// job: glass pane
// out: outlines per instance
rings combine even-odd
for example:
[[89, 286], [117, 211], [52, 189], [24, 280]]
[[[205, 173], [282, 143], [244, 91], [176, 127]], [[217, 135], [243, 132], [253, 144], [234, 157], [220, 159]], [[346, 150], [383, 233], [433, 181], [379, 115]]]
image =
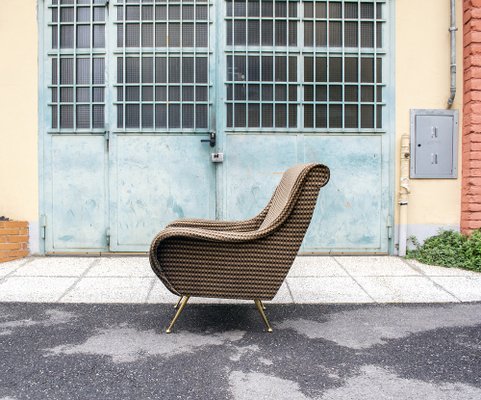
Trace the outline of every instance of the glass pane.
[[103, 25], [94, 25], [93, 28], [93, 47], [96, 48], [104, 48], [105, 46], [105, 26]]
[[314, 106], [309, 104], [305, 104], [307, 105], [304, 105], [304, 127], [309, 128], [313, 128], [314, 126]]
[[[316, 46], [318, 46], [322, 47], [327, 46], [327, 23], [325, 22], [316, 22]], [[332, 37], [330, 46], [332, 46], [336, 45], [332, 43], [333, 39]]]
[[167, 106], [162, 104], [157, 104], [159, 105], [155, 105], [155, 127], [158, 128], [166, 128], [167, 126]]
[[93, 61], [93, 84], [102, 84], [104, 83], [105, 67], [105, 60], [102, 58], [94, 58]]
[[143, 57], [142, 60], [142, 82], [145, 83], [153, 83], [153, 73], [154, 75], [153, 58], [151, 57]]
[[140, 110], [140, 106], [137, 104], [128, 104], [126, 105], [125, 106], [125, 127], [128, 128], [139, 128], [140, 124], [140, 118], [139, 114]]
[[196, 47], [208, 47], [208, 25], [203, 23], [201, 24], [197, 23], [196, 26]]
[[149, 104], [143, 104], [142, 107], [142, 127], [145, 128], [153, 128], [153, 105]]
[[194, 87], [192, 86], [186, 86], [182, 87], [182, 101], [194, 101]]
[[76, 114], [77, 122], [76, 120], [77, 128], [82, 129], [86, 129], [90, 128], [90, 106], [88, 105], [78, 105], [76, 108]]
[[254, 45], [258, 46], [260, 43], [260, 22], [256, 20], [253, 21], [249, 20], [248, 23], [248, 44], [250, 45]]
[[63, 129], [72, 129], [73, 127], [73, 106], [71, 105], [61, 105], [60, 108], [60, 128]]
[[74, 29], [73, 25], [66, 25], [60, 27], [60, 47], [63, 48], [73, 48], [74, 46]]
[[329, 107], [329, 124], [330, 128], [342, 128], [343, 117], [342, 112], [342, 105], [332, 105], [332, 103]]
[[93, 105], [92, 108], [92, 114], [93, 128], [104, 128], [105, 123], [104, 122], [104, 105]]
[[194, 58], [192, 57], [184, 57], [182, 61], [182, 82], [185, 83], [193, 83], [194, 81]]
[[316, 127], [319, 128], [327, 128], [327, 105], [323, 104], [319, 105], [316, 105], [315, 122]]
[[183, 105], [182, 106], [182, 127], [185, 128], [194, 128], [194, 105], [192, 104], [185, 104]]
[[139, 61], [139, 57], [127, 57], [125, 60], [125, 70], [126, 68], [125, 75], [125, 79], [126, 83], [139, 83], [140, 81]]
[[207, 58], [197, 58], [196, 61], [196, 83], [208, 83], [208, 62]]
[[88, 88], [77, 88], [76, 99], [77, 102], [89, 102], [90, 100], [90, 89]]
[[270, 21], [262, 21], [262, 37], [261, 44], [265, 46], [272, 46], [273, 44], [273, 21], [268, 20]]
[[285, 21], [275, 21], [275, 45], [280, 46], [286, 46], [287, 44], [287, 22]]
[[194, 23], [183, 23], [182, 26], [182, 42], [184, 47], [194, 47]]
[[276, 104], [275, 107], [276, 111], [275, 112], [275, 126], [278, 127], [287, 127], [287, 120], [288, 116], [287, 111], [287, 105], [285, 104]]
[[73, 102], [73, 88], [60, 88], [60, 101], [63, 102]]
[[[61, 58], [60, 61], [60, 83], [63, 84], [73, 84], [73, 58]], [[53, 70], [56, 71], [56, 68]]]
[[346, 105], [345, 108], [345, 117], [344, 115], [345, 121], [344, 119], [345, 128], [358, 128], [358, 106], [356, 105]]
[[248, 81], [259, 81], [260, 79], [260, 60], [259, 56], [249, 56], [248, 59]]
[[149, 86], [143, 86], [142, 89], [142, 101], [153, 101], [153, 87]]
[[77, 22], [89, 22], [90, 20], [90, 7], [78, 7], [77, 10]]
[[208, 106], [206, 105], [197, 105], [196, 108], [196, 127], [199, 128], [207, 128], [208, 126]]
[[81, 25], [77, 26], [77, 47], [80, 48], [89, 48], [90, 46], [90, 26], [86, 25]]
[[142, 46], [145, 47], [152, 47], [153, 45], [153, 24], [143, 24], [142, 27]]
[[180, 58], [178, 57], [172, 57], [170, 58], [169, 59], [169, 82], [172, 83], [180, 83]]
[[329, 25], [329, 45], [333, 47], [338, 47], [342, 46], [342, 23], [340, 22], [330, 22]]
[[325, 57], [316, 57], [316, 82], [327, 82], [327, 58]]
[[271, 104], [262, 104], [262, 127], [273, 127], [273, 105]]
[[79, 84], [89, 84], [91, 83], [90, 78], [90, 59], [84, 58], [78, 58], [77, 60], [76, 83]]
[[374, 106], [370, 105], [361, 105], [361, 128], [374, 128]]
[[155, 62], [155, 82], [158, 83], [166, 83], [167, 81], [167, 59], [165, 58], [156, 57]]
[[125, 26], [126, 32], [125, 30], [126, 35], [125, 40], [125, 46], [128, 47], [139, 47], [140, 45], [140, 26], [137, 24], [128, 24]]
[[171, 47], [180, 47], [180, 24], [178, 23], [169, 23], [169, 35], [168, 39], [169, 39], [168, 45]]
[[207, 101], [208, 99], [208, 88], [203, 86], [199, 87], [200, 86], [196, 86], [196, 90], [195, 88], [196, 94], [196, 101]]
[[167, 45], [167, 24], [163, 23], [161, 23], [155, 25], [155, 46], [158, 47], [166, 47]]
[[169, 128], [180, 128], [180, 105], [176, 104], [172, 104], [170, 105], [169, 106], [169, 115], [168, 113], [169, 121]]
[[246, 45], [246, 21], [240, 20], [242, 21], [235, 20], [234, 23], [234, 45]]
[[345, 22], [344, 29], [344, 36], [345, 46], [348, 47], [357, 47], [358, 45], [358, 23], [356, 22]]

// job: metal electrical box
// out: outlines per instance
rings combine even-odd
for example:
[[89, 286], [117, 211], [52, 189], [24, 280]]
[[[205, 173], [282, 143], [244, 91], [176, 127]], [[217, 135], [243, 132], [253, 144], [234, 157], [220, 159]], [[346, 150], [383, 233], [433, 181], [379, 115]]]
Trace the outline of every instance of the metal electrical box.
[[415, 109], [411, 111], [411, 153], [410, 178], [457, 178], [457, 154], [458, 110], [435, 110]]

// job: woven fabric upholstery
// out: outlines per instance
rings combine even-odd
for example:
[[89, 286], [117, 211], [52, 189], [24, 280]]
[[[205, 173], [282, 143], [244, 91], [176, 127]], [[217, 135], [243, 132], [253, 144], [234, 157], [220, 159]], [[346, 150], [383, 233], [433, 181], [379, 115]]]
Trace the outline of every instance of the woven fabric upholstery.
[[214, 221], [195, 219], [174, 221], [155, 237], [151, 246], [149, 257], [152, 269], [170, 291], [178, 295], [225, 298], [270, 300], [274, 297], [285, 278], [299, 249], [312, 217], [319, 191], [329, 181], [329, 169], [324, 165], [312, 163], [295, 166], [287, 170], [267, 206], [255, 217], [249, 220], [236, 222]]

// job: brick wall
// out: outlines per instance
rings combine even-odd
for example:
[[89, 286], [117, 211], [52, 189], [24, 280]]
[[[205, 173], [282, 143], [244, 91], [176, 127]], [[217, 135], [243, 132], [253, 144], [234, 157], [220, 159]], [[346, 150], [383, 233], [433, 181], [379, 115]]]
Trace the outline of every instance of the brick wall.
[[474, 229], [481, 228], [481, 0], [463, 0], [464, 44], [464, 98], [462, 144], [462, 172], [461, 229], [463, 233], [469, 233]]
[[28, 247], [29, 234], [28, 227], [28, 222], [24, 221], [0, 221], [0, 263], [13, 260], [27, 256], [29, 252]]

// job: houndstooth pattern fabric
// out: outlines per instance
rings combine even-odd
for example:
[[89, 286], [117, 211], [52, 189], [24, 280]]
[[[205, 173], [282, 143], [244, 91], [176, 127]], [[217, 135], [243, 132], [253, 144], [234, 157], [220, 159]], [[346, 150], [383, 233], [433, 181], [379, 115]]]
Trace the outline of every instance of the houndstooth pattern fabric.
[[329, 169], [324, 165], [312, 163], [294, 166], [285, 172], [268, 205], [254, 218], [244, 221], [232, 222], [195, 219], [175, 221], [157, 235], [152, 242], [149, 257], [152, 269], [170, 291], [178, 295], [242, 299], [258, 299], [269, 300], [273, 298], [282, 284], [297, 254], [312, 217], [320, 188], [329, 182]]

